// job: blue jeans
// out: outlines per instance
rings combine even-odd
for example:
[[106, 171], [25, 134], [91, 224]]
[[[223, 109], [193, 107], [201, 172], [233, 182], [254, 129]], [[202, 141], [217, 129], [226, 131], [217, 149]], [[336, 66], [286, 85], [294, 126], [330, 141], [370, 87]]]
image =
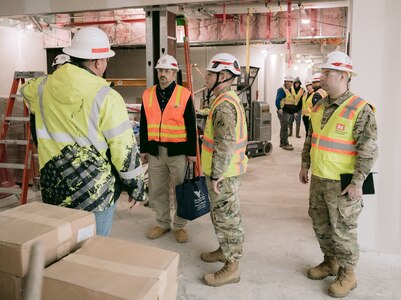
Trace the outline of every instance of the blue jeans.
[[94, 212], [96, 221], [96, 235], [107, 236], [109, 235], [111, 230], [113, 219], [114, 214], [116, 206], [115, 202], [109, 207], [103, 211]]

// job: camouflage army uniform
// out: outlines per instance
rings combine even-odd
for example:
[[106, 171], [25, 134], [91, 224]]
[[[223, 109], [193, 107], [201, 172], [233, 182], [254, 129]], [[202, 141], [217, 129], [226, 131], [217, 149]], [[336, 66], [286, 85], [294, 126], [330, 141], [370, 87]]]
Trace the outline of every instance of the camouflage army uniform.
[[[209, 195], [211, 206], [211, 218], [220, 246], [227, 261], [232, 262], [238, 261], [242, 257], [244, 237], [244, 229], [242, 223], [240, 211], [240, 200], [238, 195], [238, 191], [241, 183], [241, 176], [226, 177], [220, 184], [220, 195], [215, 194], [211, 186], [210, 176], [206, 176]], [[237, 120], [235, 107], [229, 103], [224, 101], [217, 106], [212, 116], [214, 131], [214, 150], [212, 160], [212, 170], [211, 177], [218, 178], [227, 170], [231, 160], [236, 142], [235, 128]]]
[[[359, 256], [359, 248], [357, 240], [357, 220], [363, 206], [363, 202], [362, 198], [356, 199], [350, 199], [348, 195], [341, 196], [341, 184], [339, 180], [334, 180], [322, 178], [312, 175], [310, 187], [310, 194], [309, 215], [313, 222], [313, 227], [323, 253], [327, 256], [336, 257], [338, 264], [343, 267], [353, 269], [357, 264]], [[351, 183], [359, 187], [361, 187], [365, 178], [369, 173], [378, 155], [378, 149], [376, 144], [377, 134], [377, 126], [373, 111], [369, 105], [366, 104], [358, 116], [353, 129], [353, 136], [356, 142], [356, 146], [357, 154], [355, 164], [355, 169]], [[348, 90], [346, 93], [331, 103], [329, 96], [321, 100], [324, 110], [321, 125], [322, 129], [334, 112], [342, 103], [354, 94]], [[313, 129], [311, 124], [305, 142], [302, 154], [302, 168], [309, 168], [312, 162], [310, 157], [311, 143], [311, 138]]]

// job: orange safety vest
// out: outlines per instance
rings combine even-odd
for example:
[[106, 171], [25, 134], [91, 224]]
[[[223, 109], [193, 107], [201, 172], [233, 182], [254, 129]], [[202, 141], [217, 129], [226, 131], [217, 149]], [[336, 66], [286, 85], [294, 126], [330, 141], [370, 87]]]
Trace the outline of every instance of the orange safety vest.
[[214, 134], [213, 121], [212, 119], [214, 110], [224, 101], [231, 103], [236, 109], [237, 120], [235, 129], [236, 135], [236, 142], [233, 154], [228, 168], [223, 175], [225, 177], [231, 177], [239, 175], [246, 172], [248, 157], [245, 155], [247, 143], [247, 127], [245, 113], [238, 97], [234, 91], [230, 91], [220, 95], [216, 98], [211, 107], [208, 117], [207, 117], [202, 146], [201, 160], [202, 170], [205, 175], [210, 176], [212, 171], [212, 159], [214, 148]]
[[323, 128], [321, 128], [321, 122], [323, 115], [324, 108], [321, 102], [317, 103], [313, 108], [311, 114], [311, 120], [313, 131], [312, 137], [311, 162], [312, 174], [324, 178], [336, 180], [340, 180], [340, 174], [349, 173], [354, 173], [355, 159], [357, 153], [356, 146], [356, 142], [353, 137], [353, 130], [358, 114], [368, 102], [355, 95], [346, 100], [342, 105], [338, 107]]
[[319, 88], [316, 92], [320, 94], [322, 98], [322, 99], [326, 97], [327, 97], [327, 92], [321, 88]]
[[184, 118], [184, 114], [186, 106], [191, 94], [187, 89], [177, 84], [163, 112], [161, 111], [156, 94], [156, 85], [145, 90], [143, 94], [143, 104], [147, 121], [148, 141], [164, 142], [169, 142], [178, 143], [187, 141], [187, 132]]

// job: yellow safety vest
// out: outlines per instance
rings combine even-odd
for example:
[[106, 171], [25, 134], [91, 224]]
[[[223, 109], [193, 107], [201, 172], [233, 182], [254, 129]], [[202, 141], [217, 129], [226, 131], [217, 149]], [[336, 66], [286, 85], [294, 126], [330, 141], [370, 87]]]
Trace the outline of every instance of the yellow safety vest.
[[298, 93], [295, 92], [295, 88], [293, 87], [292, 86], [291, 91], [294, 96], [295, 100], [295, 105], [297, 105], [301, 99], [304, 93], [304, 90], [301, 86], [300, 89], [299, 88]]
[[202, 147], [201, 162], [203, 173], [208, 176], [210, 176], [212, 172], [212, 159], [214, 148], [214, 132], [212, 116], [218, 105], [225, 101], [231, 103], [236, 109], [237, 119], [235, 131], [236, 135], [236, 142], [233, 154], [228, 168], [222, 175], [225, 177], [234, 177], [246, 172], [248, 157], [245, 155], [247, 142], [247, 127], [245, 113], [238, 97], [234, 91], [230, 91], [220, 95], [215, 100], [212, 105], [208, 116], [206, 122]]
[[[106, 158], [106, 151], [110, 148], [114, 153], [121, 150], [120, 143], [127, 144], [131, 143], [133, 138], [132, 131], [124, 101], [120, 95], [115, 90], [111, 89], [105, 79], [89, 73], [85, 70], [70, 64], [66, 64], [51, 75], [34, 79], [24, 84], [20, 90], [30, 111], [35, 114], [36, 124], [36, 131], [39, 143], [38, 149], [40, 169], [67, 145], [76, 143], [82, 147], [93, 145], [98, 152]], [[113, 163], [118, 169], [124, 166], [125, 153], [113, 156]]]
[[296, 105], [295, 94], [295, 90], [294, 92], [293, 87], [290, 92], [285, 86], [284, 84], [283, 87], [282, 87], [286, 95], [286, 97], [281, 100], [280, 103], [280, 107], [282, 108], [286, 105]]
[[[142, 184], [143, 170], [140, 163], [135, 137], [129, 121], [126, 107], [122, 97], [114, 90], [110, 88], [106, 80], [72, 64], [66, 64], [49, 76], [34, 79], [24, 84], [20, 90], [25, 102], [35, 116], [43, 201], [47, 203], [68, 207], [100, 212], [109, 206], [119, 194], [115, 185], [117, 175], [128, 188], [138, 191]], [[115, 168], [116, 174], [112, 169], [112, 164]], [[110, 155], [106, 154], [109, 149]]]
[[355, 95], [345, 101], [333, 114], [323, 128], [321, 128], [321, 122], [323, 115], [324, 108], [320, 102], [313, 107], [311, 114], [311, 120], [313, 131], [312, 139], [311, 160], [312, 174], [324, 178], [336, 180], [340, 180], [340, 174], [349, 173], [353, 173], [357, 151], [355, 146], [356, 142], [353, 137], [353, 128], [358, 115], [367, 102], [359, 97]]
[[156, 85], [144, 91], [143, 96], [143, 104], [145, 111], [148, 130], [148, 141], [165, 142], [171, 142], [175, 143], [187, 141], [187, 134], [184, 117], [184, 113], [191, 94], [187, 89], [177, 84], [163, 112], [161, 110], [157, 99], [156, 90]]
[[311, 112], [313, 105], [312, 100], [314, 93], [313, 91], [308, 97], [308, 93], [309, 92], [305, 91], [303, 96], [302, 99], [302, 115], [310, 117]]

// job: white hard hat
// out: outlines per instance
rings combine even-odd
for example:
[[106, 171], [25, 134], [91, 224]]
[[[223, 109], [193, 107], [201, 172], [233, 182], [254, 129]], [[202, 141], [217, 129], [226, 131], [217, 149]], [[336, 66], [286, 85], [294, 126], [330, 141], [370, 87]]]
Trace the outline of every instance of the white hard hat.
[[320, 82], [321, 80], [322, 75], [319, 71], [318, 73], [314, 73], [312, 77], [312, 82]]
[[284, 78], [284, 83], [286, 81], [290, 82], [294, 82], [294, 78], [290, 75], [285, 75]]
[[323, 61], [322, 65], [322, 69], [330, 69], [347, 72], [352, 74], [352, 75], [356, 76], [357, 74], [353, 72], [353, 67], [352, 62], [348, 55], [346, 53], [339, 51], [335, 51], [329, 54], [328, 54], [327, 58]]
[[311, 85], [312, 84], [312, 80], [310, 79], [309, 79], [305, 82], [305, 86]]
[[173, 56], [166, 54], [165, 54], [161, 56], [157, 62], [156, 66], [154, 67], [157, 69], [173, 69], [178, 71], [178, 64], [176, 60]]
[[87, 27], [78, 31], [73, 37], [71, 46], [63, 48], [63, 52], [73, 57], [84, 59], [100, 59], [112, 57], [116, 54], [114, 51], [110, 49], [110, 42], [108, 37], [105, 32], [96, 27]]
[[237, 76], [241, 74], [241, 71], [239, 62], [236, 57], [230, 54], [226, 53], [220, 53], [214, 56], [213, 56], [208, 65], [206, 69], [208, 71], [217, 73], [226, 70]]
[[60, 54], [56, 56], [53, 61], [52, 66], [53, 67], [55, 67], [57, 65], [62, 65], [68, 62], [71, 62], [71, 59], [69, 55], [64, 54]]

